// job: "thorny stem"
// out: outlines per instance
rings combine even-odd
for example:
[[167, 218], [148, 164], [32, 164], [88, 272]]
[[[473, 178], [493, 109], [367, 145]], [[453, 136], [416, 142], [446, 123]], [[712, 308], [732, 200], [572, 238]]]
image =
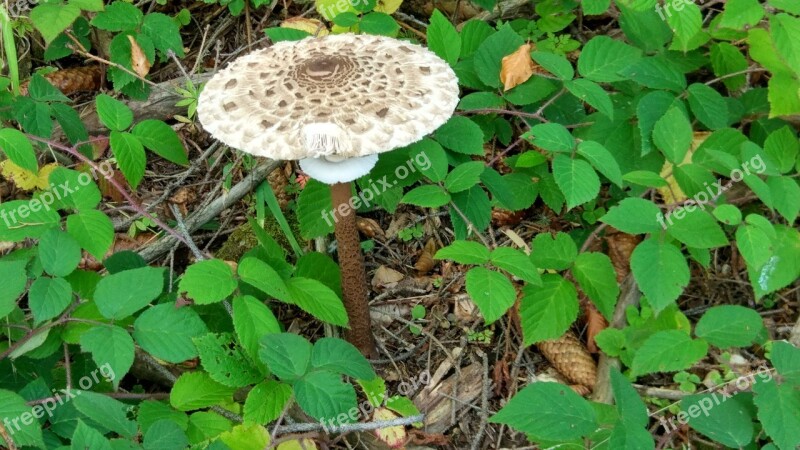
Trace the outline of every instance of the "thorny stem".
[[[102, 174], [106, 179], [125, 199], [136, 212], [145, 217], [151, 220], [157, 225], [176, 239], [186, 245], [190, 246], [186, 239], [178, 232], [144, 209], [118, 181], [113, 176], [106, 176], [96, 163], [75, 149], [77, 147], [71, 147], [53, 142], [30, 134], [25, 134], [28, 138], [34, 141], [42, 143], [67, 153], [87, 164], [91, 167], [98, 173]], [[86, 142], [93, 142], [91, 140]]]
[[[331, 189], [331, 194], [336, 222], [335, 227], [335, 235], [338, 245], [338, 257], [341, 270], [341, 280], [344, 305], [348, 314], [350, 329], [345, 332], [345, 338], [367, 357], [377, 357], [377, 351], [371, 329], [366, 275], [357, 227], [355, 212], [350, 209], [348, 204], [351, 196], [351, 182], [332, 184]], [[339, 205], [348, 205], [342, 208], [347, 214], [339, 215]]]

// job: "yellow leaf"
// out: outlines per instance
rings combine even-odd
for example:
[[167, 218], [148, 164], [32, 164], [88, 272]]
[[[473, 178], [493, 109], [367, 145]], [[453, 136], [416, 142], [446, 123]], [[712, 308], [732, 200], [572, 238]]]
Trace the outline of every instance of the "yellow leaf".
[[56, 163], [51, 163], [41, 167], [38, 174], [36, 174], [20, 167], [8, 159], [0, 163], [0, 174], [6, 179], [13, 182], [20, 190], [30, 191], [37, 188], [43, 190], [48, 188], [49, 184], [49, 174], [59, 165]]
[[131, 64], [133, 69], [139, 76], [143, 77], [149, 73], [151, 65], [141, 48], [132, 35], [128, 35], [127, 37], [131, 45]]
[[307, 32], [314, 36], [323, 36], [330, 33], [324, 23], [316, 19], [313, 19], [301, 17], [293, 17], [282, 21], [279, 27], [299, 30]]
[[[661, 177], [667, 181], [668, 185], [656, 189], [662, 197], [665, 204], [673, 204], [685, 201], [688, 197], [682, 190], [678, 184], [673, 174], [673, 164], [666, 160], [660, 173]], [[705, 140], [711, 133], [707, 132], [695, 132], [693, 136], [693, 141], [690, 148], [680, 165], [692, 163], [692, 156], [695, 151]]]
[[530, 55], [532, 48], [532, 44], [528, 43], [522, 45], [513, 53], [504, 57], [501, 65], [500, 78], [504, 86], [504, 91], [507, 91], [527, 81], [534, 73], [534, 63]]
[[[375, 431], [378, 438], [385, 443], [391, 448], [402, 448], [407, 439], [407, 434], [404, 426], [392, 426], [394, 427], [383, 428]], [[399, 417], [393, 412], [386, 408], [377, 408], [372, 419], [375, 421], [382, 421], [395, 419]]]
[[392, 14], [398, 10], [402, 4], [403, 0], [378, 0], [376, 5], [374, 11], [388, 14]]

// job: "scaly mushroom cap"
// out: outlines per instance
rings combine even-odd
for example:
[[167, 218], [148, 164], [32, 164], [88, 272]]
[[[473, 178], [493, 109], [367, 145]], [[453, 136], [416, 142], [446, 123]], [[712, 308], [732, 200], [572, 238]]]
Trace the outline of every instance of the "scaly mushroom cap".
[[[342, 34], [291, 42], [280, 42], [237, 59], [209, 80], [198, 100], [198, 116], [205, 129], [227, 145], [258, 156], [289, 160], [317, 158], [316, 164], [335, 169], [342, 160], [385, 152], [416, 142], [443, 124], [452, 114], [458, 101], [458, 79], [448, 64], [424, 47], [382, 36]], [[367, 171], [374, 165], [375, 158], [364, 158], [372, 162]]]

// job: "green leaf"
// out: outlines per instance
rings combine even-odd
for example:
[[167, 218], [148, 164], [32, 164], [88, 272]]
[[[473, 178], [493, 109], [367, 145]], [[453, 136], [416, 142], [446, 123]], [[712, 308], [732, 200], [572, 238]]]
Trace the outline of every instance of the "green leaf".
[[800, 111], [800, 96], [786, 95], [787, 92], [796, 92], [800, 91], [800, 81], [786, 74], [778, 73], [773, 75], [769, 82], [769, 90], [770, 116], [792, 115]]
[[127, 331], [117, 326], [109, 325], [99, 325], [91, 328], [82, 334], [80, 338], [80, 344], [83, 351], [91, 353], [92, 359], [99, 368], [105, 366], [109, 369], [111, 382], [116, 390], [121, 380], [127, 374], [133, 363], [135, 350], [133, 340]]
[[429, 49], [452, 66], [457, 62], [461, 51], [461, 38], [453, 25], [438, 9], [434, 9], [430, 19], [430, 24], [427, 29], [427, 42]]
[[567, 234], [559, 231], [554, 237], [547, 233], [541, 233], [534, 238], [531, 244], [531, 259], [536, 266], [544, 269], [565, 270], [571, 266], [578, 254], [577, 247], [573, 239]]
[[244, 406], [244, 419], [246, 423], [265, 424], [273, 421], [280, 417], [281, 413], [292, 396], [293, 392], [291, 386], [274, 380], [268, 379], [256, 385], [248, 394]]
[[113, 224], [109, 218], [102, 212], [98, 210], [85, 210], [68, 216], [66, 221], [67, 231], [80, 245], [83, 248], [100, 261], [112, 245], [114, 238], [114, 231]]
[[77, 419], [77, 424], [72, 435], [71, 448], [78, 449], [83, 449], [112, 450], [110, 442], [100, 431], [87, 425], [81, 419]]
[[160, 13], [149, 13], [144, 18], [141, 28], [141, 33], [151, 39], [155, 48], [164, 53], [170, 50], [180, 57], [184, 56], [183, 44], [177, 23], [168, 16]]
[[771, 360], [775, 368], [780, 375], [793, 383], [800, 381], [800, 348], [796, 347], [788, 342], [780, 341], [774, 341], [771, 353]]
[[674, 33], [673, 43], [669, 49], [679, 50], [685, 52], [693, 49], [697, 47], [695, 43], [695, 35], [701, 31], [703, 18], [700, 8], [697, 4], [690, 2], [689, 3], [683, 2], [683, 10], [679, 11], [667, 16], [667, 22]]
[[728, 107], [724, 97], [714, 89], [704, 84], [698, 83], [694, 83], [688, 87], [688, 101], [691, 109], [694, 114], [701, 123], [711, 130], [715, 130], [725, 128], [728, 123]]
[[214, 333], [209, 333], [193, 339], [198, 351], [203, 368], [213, 380], [223, 385], [234, 388], [246, 387], [258, 382], [263, 378], [253, 364], [249, 361], [240, 347], [236, 346], [232, 340], [233, 336], [229, 333], [218, 334]]
[[[353, 410], [357, 410], [357, 399], [355, 391], [352, 385], [343, 382], [340, 375], [325, 371], [316, 371], [308, 374], [294, 384], [294, 391], [297, 402], [304, 411], [315, 419], [323, 422], [336, 420], [337, 424], [341, 424], [353, 421], [347, 413]], [[345, 420], [340, 422], [340, 414], [344, 414]]]
[[188, 165], [188, 158], [184, 147], [176, 132], [168, 125], [161, 120], [143, 120], [133, 127], [131, 133], [138, 138], [142, 145], [162, 157], [177, 164], [184, 165]]
[[742, 214], [740, 210], [736, 206], [724, 204], [716, 207], [712, 212], [712, 213], [717, 220], [727, 225], [735, 226], [740, 224], [742, 220]]
[[572, 65], [566, 57], [553, 53], [541, 51], [535, 51], [530, 54], [533, 60], [546, 70], [562, 80], [566, 81], [571, 80], [574, 76], [574, 70]]
[[520, 314], [525, 346], [547, 340], [558, 338], [564, 334], [577, 317], [579, 307], [576, 289], [571, 282], [555, 274], [543, 274], [542, 279], [542, 286], [527, 285], [522, 289], [523, 295], [520, 302]]
[[144, 435], [142, 445], [145, 450], [169, 450], [181, 448], [185, 448], [189, 446], [189, 441], [185, 433], [178, 424], [170, 420], [161, 420], [152, 424]]
[[305, 375], [310, 369], [312, 350], [312, 344], [302, 337], [292, 333], [267, 334], [260, 338], [259, 358], [266, 363], [272, 373], [280, 379], [288, 381], [294, 381]]
[[471, 57], [474, 53], [487, 38], [495, 33], [494, 29], [484, 21], [480, 20], [469, 20], [464, 23], [460, 34], [461, 38], [461, 52], [460, 56], [462, 60], [465, 58]]
[[112, 131], [110, 135], [109, 141], [112, 152], [116, 158], [120, 169], [128, 182], [135, 191], [144, 176], [146, 162], [146, 156], [142, 144], [136, 137], [131, 134], [126, 132]]
[[754, 433], [753, 419], [755, 419], [752, 404], [747, 397], [747, 394], [738, 394], [726, 399], [722, 395], [712, 394], [700, 394], [684, 397], [681, 401], [680, 405], [683, 412], [700, 409], [701, 414], [689, 415], [688, 423], [690, 427], [715, 441], [732, 448], [744, 448], [753, 441]]
[[62, 93], [40, 74], [36, 73], [31, 78], [28, 89], [30, 97], [40, 102], [52, 101], [55, 102], [68, 102], [71, 100]]
[[425, 138], [409, 146], [409, 158], [413, 161], [416, 168], [426, 177], [433, 182], [443, 181], [448, 172], [448, 165], [446, 152], [438, 142], [428, 138]]
[[626, 182], [647, 187], [665, 187], [669, 184], [660, 175], [654, 172], [643, 170], [638, 170], [623, 174], [623, 180]]
[[638, 126], [642, 142], [642, 155], [647, 155], [653, 150], [652, 139], [652, 132], [656, 122], [663, 117], [672, 105], [676, 104], [676, 97], [667, 91], [658, 91], [653, 91], [643, 96], [639, 101], [636, 107], [636, 111], [638, 118]]
[[533, 126], [528, 132], [524, 133], [522, 137], [526, 139], [535, 145], [549, 151], [556, 152], [571, 152], [575, 146], [575, 140], [567, 128], [560, 124], [556, 123], [547, 123]]
[[34, 324], [39, 324], [55, 317], [62, 313], [72, 301], [72, 289], [69, 283], [62, 278], [54, 278], [40, 277], [34, 281], [30, 287], [28, 298], [29, 305], [34, 317]]
[[692, 340], [686, 332], [678, 330], [657, 331], [647, 339], [637, 351], [633, 359], [631, 370], [632, 375], [637, 376], [659, 372], [669, 372], [687, 369], [706, 356], [708, 345], [704, 340]]
[[767, 184], [770, 190], [774, 204], [774, 208], [785, 218], [788, 223], [794, 223], [800, 211], [800, 186], [791, 178], [787, 176], [767, 177]]
[[466, 218], [470, 222], [469, 227], [460, 213], [455, 211], [455, 208], [450, 208], [450, 216], [457, 239], [465, 239], [474, 232], [482, 232], [487, 228], [491, 220], [491, 205], [488, 196], [484, 190], [479, 186], [475, 186], [468, 190], [453, 194], [452, 197], [452, 202]]
[[767, 435], [772, 438], [775, 445], [781, 449], [793, 449], [800, 445], [800, 393], [793, 383], [778, 384], [774, 379], [757, 383], [753, 388], [756, 394], [754, 402], [758, 409], [758, 419]]
[[97, 112], [101, 122], [112, 131], [123, 131], [127, 129], [131, 126], [133, 119], [133, 112], [123, 103], [105, 94], [98, 94], [95, 101]]
[[0, 273], [4, 274], [4, 281], [0, 286], [0, 319], [4, 318], [13, 311], [16, 306], [16, 301], [25, 290], [27, 286], [26, 262], [19, 260], [4, 260], [0, 259]]
[[259, 341], [262, 336], [281, 332], [280, 325], [274, 315], [268, 307], [254, 297], [248, 296], [236, 297], [233, 301], [233, 324], [240, 344], [253, 361], [260, 362], [259, 353]]
[[785, 126], [771, 133], [764, 142], [764, 151], [771, 160], [777, 162], [779, 166], [778, 170], [784, 174], [791, 171], [795, 164], [799, 152], [800, 154], [800, 142], [792, 131], [789, 126]]
[[565, 155], [557, 154], [553, 159], [552, 163], [553, 173], [556, 183], [563, 193], [566, 200], [568, 209], [570, 209], [594, 199], [598, 196], [600, 188], [600, 180], [596, 173], [589, 163], [585, 161], [571, 158]]
[[483, 155], [483, 132], [479, 126], [468, 118], [461, 116], [453, 116], [435, 132], [435, 138], [444, 147], [459, 153], [470, 155]]
[[13, 128], [4, 128], [0, 130], [0, 148], [13, 163], [24, 169], [34, 173], [38, 173], [38, 163], [32, 145], [26, 136], [21, 132]]
[[[57, 167], [51, 173], [48, 180], [53, 189], [51, 190], [56, 196], [56, 201], [52, 203], [56, 209], [87, 210], [95, 210], [101, 199], [101, 193], [96, 184], [92, 182], [90, 173], [83, 173], [61, 167]], [[46, 200], [42, 194], [38, 197], [44, 204]]]
[[504, 270], [530, 284], [541, 285], [541, 278], [537, 269], [529, 257], [519, 250], [508, 247], [499, 247], [491, 252], [490, 259], [491, 264], [498, 268]]
[[396, 36], [400, 26], [390, 15], [380, 12], [370, 12], [362, 17], [360, 24], [360, 30], [366, 33], [393, 37]]
[[485, 168], [484, 162], [480, 161], [470, 161], [458, 165], [448, 174], [445, 180], [444, 185], [447, 190], [452, 193], [464, 191], [470, 189], [480, 181], [480, 177]]
[[230, 388], [216, 382], [206, 372], [185, 372], [175, 382], [170, 393], [170, 404], [175, 408], [181, 411], [189, 411], [208, 407], [216, 405], [230, 399], [234, 391], [234, 388]]
[[[563, 384], [550, 382], [538, 382], [529, 385], [520, 391], [496, 414], [489, 419], [490, 422], [506, 424], [515, 429], [533, 436], [538, 440], [550, 440], [558, 442], [563, 442], [587, 436], [597, 428], [598, 424], [596, 414], [590, 403]], [[537, 414], [530, 414], [532, 405], [536, 405]]]
[[477, 49], [474, 56], [474, 63], [475, 71], [481, 81], [488, 86], [498, 88], [502, 85], [501, 81], [499, 77], [503, 57], [504, 57], [514, 52], [526, 42], [508, 25], [502, 27], [499, 31], [486, 38]]
[[647, 427], [649, 420], [648, 411], [640, 396], [631, 383], [616, 367], [610, 367], [610, 380], [614, 398], [620, 416], [622, 421], [636, 427]]
[[218, 302], [223, 300], [233, 293], [237, 286], [231, 267], [221, 260], [215, 259], [201, 261], [189, 266], [180, 281], [180, 292], [187, 292], [188, 296], [198, 304], [208, 304]]
[[774, 251], [774, 246], [771, 239], [764, 230], [757, 226], [747, 224], [738, 228], [735, 235], [737, 246], [740, 252], [748, 265], [755, 270], [761, 269], [771, 257]]
[[[272, 27], [264, 30], [268, 37], [274, 43], [286, 41], [298, 41], [312, 35], [310, 33], [302, 30], [280, 27]], [[316, 4], [321, 5], [324, 1], [317, 1]], [[327, 0], [333, 3], [335, 3], [335, 0]], [[330, 20], [327, 16], [326, 19]]]
[[401, 202], [427, 208], [437, 208], [448, 204], [451, 199], [450, 194], [437, 185], [423, 185], [415, 188], [405, 194]]
[[[12, 435], [12, 439], [17, 446], [35, 446], [39, 448], [45, 448], [45, 444], [43, 440], [41, 424], [36, 420], [30, 420], [26, 423], [19, 420], [11, 426], [5, 425], [8, 434]], [[27, 404], [25, 399], [14, 392], [7, 390], [0, 389], [0, 417], [7, 418], [13, 418], [20, 417], [24, 414], [31, 414], [31, 407]], [[0, 443], [5, 443], [4, 439], [0, 436]]]
[[192, 339], [207, 333], [208, 329], [202, 319], [191, 308], [185, 307], [176, 309], [173, 304], [161, 304], [148, 308], [135, 320], [133, 336], [141, 348], [156, 357], [172, 363], [179, 363], [196, 357], [198, 353]]
[[58, 225], [60, 221], [60, 216], [56, 211], [50, 208], [32, 208], [33, 202], [21, 200], [13, 200], [0, 203], [0, 236], [0, 240], [6, 241], [17, 242], [21, 241], [27, 238], [36, 238], [49, 229]]
[[311, 357], [311, 364], [314, 369], [319, 370], [327, 370], [347, 375], [355, 379], [362, 380], [369, 380], [373, 379], [377, 376], [369, 362], [358, 350], [355, 346], [344, 340], [335, 338], [320, 338], [313, 346]]
[[606, 116], [612, 121], [614, 117], [614, 108], [611, 98], [605, 90], [597, 84], [587, 79], [576, 79], [564, 83], [567, 90], [579, 99], [585, 102]]
[[305, 187], [301, 192], [298, 199], [297, 212], [298, 221], [300, 226], [301, 234], [304, 238], [310, 239], [316, 237], [323, 236], [334, 231], [334, 224], [330, 216], [332, 209], [332, 203], [330, 191], [330, 187], [311, 178], [307, 183]]
[[625, 80], [625, 76], [619, 75], [622, 70], [638, 61], [642, 55], [642, 51], [619, 40], [607, 36], [601, 35], [593, 38], [585, 44], [578, 59], [578, 72], [585, 78], [595, 82], [611, 82]]
[[711, 214], [692, 205], [687, 205], [671, 212], [666, 218], [667, 224], [667, 233], [679, 241], [689, 246], [697, 248], [714, 248], [728, 245], [728, 239], [721, 227]]
[[605, 318], [611, 321], [615, 305], [620, 292], [619, 286], [616, 280], [616, 273], [609, 257], [603, 253], [591, 252], [586, 252], [578, 255], [573, 268], [573, 274], [580, 287], [592, 301]]
[[759, 4], [758, 0], [729, 0], [725, 5], [725, 9], [719, 26], [740, 30], [745, 28], [745, 26], [754, 26], [762, 19], [765, 13], [763, 7]]
[[792, 0], [769, 0], [768, 3], [772, 6], [790, 13], [800, 15], [800, 5]]
[[656, 314], [675, 302], [688, 284], [690, 277], [690, 271], [685, 258], [677, 248], [670, 244], [660, 242], [656, 239], [650, 238], [637, 245], [631, 256], [631, 267], [634, 277], [642, 291], [647, 297]]
[[653, 134], [653, 142], [662, 152], [668, 160], [676, 164], [682, 163], [684, 158], [690, 147], [693, 139], [693, 133], [691, 124], [679, 107], [673, 105], [664, 116], [655, 123]]
[[800, 19], [784, 13], [779, 13], [770, 17], [769, 21], [770, 27], [770, 34], [774, 43], [775, 48], [783, 61], [796, 73], [800, 70], [800, 45], [797, 44], [800, 40]]
[[40, 260], [45, 271], [51, 275], [62, 277], [67, 276], [75, 270], [80, 262], [81, 258], [81, 250], [77, 241], [68, 234], [58, 229], [54, 228], [45, 232], [40, 238], [38, 250]]
[[100, 12], [90, 21], [91, 25], [102, 30], [115, 32], [136, 30], [141, 23], [143, 18], [142, 10], [131, 4], [121, 1], [116, 1], [106, 6], [105, 11]]
[[[748, 68], [748, 62], [737, 47], [727, 42], [721, 42], [711, 45], [710, 50], [711, 64], [715, 76], [719, 77], [743, 71]], [[730, 90], [736, 90], [741, 88], [746, 82], [746, 76], [743, 74], [731, 77], [727, 77], [722, 80], [724, 85]]]
[[285, 282], [279, 274], [268, 264], [256, 258], [250, 257], [241, 261], [238, 267], [238, 274], [241, 280], [251, 285], [272, 297], [288, 303], [293, 303], [292, 297]]
[[492, 323], [504, 315], [507, 310], [513, 305], [516, 299], [516, 292], [512, 284], [507, 277], [498, 272], [487, 269], [483, 267], [474, 267], [468, 271], [465, 277], [466, 281], [466, 291], [479, 308], [487, 325]]
[[584, 15], [600, 15], [607, 11], [610, 6], [610, 0], [584, 0], [581, 4], [583, 11]]
[[503, 108], [507, 102], [503, 98], [498, 95], [491, 92], [473, 92], [462, 97], [457, 107], [458, 110], [466, 111], [475, 110], [479, 110], [489, 108]]
[[121, 402], [106, 395], [89, 391], [84, 390], [75, 392], [76, 395], [72, 400], [76, 409], [90, 419], [106, 429], [130, 439], [137, 433], [137, 426], [135, 421], [129, 420], [127, 416], [128, 406]]
[[706, 311], [696, 326], [695, 332], [696, 336], [704, 339], [712, 345], [725, 349], [732, 347], [746, 347], [752, 344], [764, 330], [763, 320], [755, 310], [737, 305], [722, 305], [713, 307]]
[[164, 269], [151, 267], [145, 267], [136, 269], [127, 270], [104, 277], [96, 286], [94, 300], [99, 310], [104, 317], [111, 319], [123, 319], [142, 309], [162, 293], [164, 282]]
[[501, 175], [494, 169], [487, 167], [481, 175], [481, 180], [492, 195], [494, 200], [498, 203], [497, 207], [508, 209], [514, 211], [518, 211], [526, 209], [533, 205], [538, 195], [538, 185], [534, 183], [530, 176], [516, 171], [506, 175]]
[[319, 281], [310, 278], [294, 277], [286, 281], [286, 286], [291, 298], [291, 302], [318, 319], [325, 322], [340, 326], [347, 326], [349, 321], [348, 316], [342, 301], [336, 293], [328, 287]]
[[472, 241], [457, 240], [451, 244], [438, 250], [434, 256], [435, 259], [450, 259], [460, 264], [484, 264], [490, 260], [490, 252], [485, 246], [479, 243]]
[[678, 92], [683, 91], [686, 87], [686, 78], [683, 73], [665, 58], [656, 56], [639, 59], [634, 63], [625, 67], [620, 73], [624, 77], [643, 86], [653, 89], [663, 89]]
[[29, 16], [31, 21], [36, 29], [40, 32], [46, 43], [48, 44], [71, 25], [80, 15], [81, 11], [77, 6], [71, 5], [55, 4], [50, 3], [39, 5], [32, 9]]
[[594, 141], [582, 141], [578, 144], [577, 153], [587, 159], [592, 166], [605, 176], [613, 183], [622, 188], [623, 181], [619, 165], [610, 152], [602, 145]]

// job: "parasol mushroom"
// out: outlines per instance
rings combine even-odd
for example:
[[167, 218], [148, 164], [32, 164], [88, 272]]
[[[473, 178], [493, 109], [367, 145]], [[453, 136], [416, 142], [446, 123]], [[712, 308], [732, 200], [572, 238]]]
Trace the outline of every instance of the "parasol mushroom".
[[446, 122], [458, 103], [458, 80], [447, 63], [423, 47], [387, 37], [367, 35], [341, 34], [290, 42], [280, 42], [237, 59], [211, 78], [200, 95], [197, 112], [205, 129], [225, 144], [254, 155], [276, 159], [299, 160], [300, 168], [313, 178], [330, 185], [335, 221], [335, 236], [338, 243], [338, 258], [341, 269], [343, 299], [351, 323], [344, 337], [366, 355], [374, 355], [376, 351], [370, 321], [366, 276], [354, 212], [350, 210], [351, 182], [367, 174], [375, 166], [379, 154], [416, 142]]

